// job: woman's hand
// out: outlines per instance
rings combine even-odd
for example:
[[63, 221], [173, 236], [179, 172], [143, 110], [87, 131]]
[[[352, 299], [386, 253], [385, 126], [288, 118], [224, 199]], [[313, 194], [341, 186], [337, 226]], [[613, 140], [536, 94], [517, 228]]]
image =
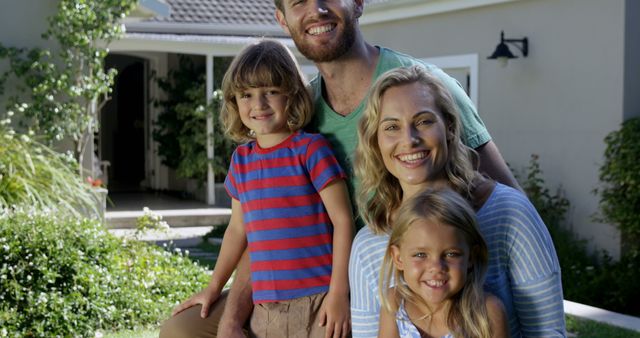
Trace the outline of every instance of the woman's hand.
[[190, 297], [189, 299], [183, 302], [177, 306], [172, 310], [172, 316], [176, 315], [184, 310], [196, 305], [202, 305], [201, 313], [200, 314], [203, 319], [207, 317], [209, 313], [210, 306], [218, 299], [220, 295], [220, 291], [219, 291], [209, 285], [208, 287]]
[[350, 312], [349, 293], [339, 293], [330, 291], [325, 298], [320, 310], [320, 321], [319, 325], [326, 327], [325, 334], [325, 338], [341, 338], [346, 337], [351, 333]]

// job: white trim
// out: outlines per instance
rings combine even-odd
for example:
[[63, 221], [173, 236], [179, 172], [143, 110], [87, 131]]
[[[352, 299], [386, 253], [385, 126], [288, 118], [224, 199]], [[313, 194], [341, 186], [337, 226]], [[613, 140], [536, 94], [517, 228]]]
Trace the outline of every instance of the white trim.
[[438, 0], [426, 1], [422, 0], [404, 1], [403, 2], [396, 0], [378, 4], [373, 4], [365, 8], [364, 13], [359, 21], [361, 25], [365, 25], [411, 18], [417, 17], [444, 13], [473, 8], [512, 2], [522, 0]]
[[138, 5], [139, 9], [143, 9], [149, 12], [153, 15], [154, 14], [164, 17], [166, 17], [170, 15], [171, 10], [169, 5], [160, 1], [156, 0], [140, 0]]
[[615, 326], [620, 327], [638, 332], [640, 332], [640, 318], [635, 317], [618, 313], [582, 304], [564, 300], [564, 307], [565, 313], [573, 316], [582, 318]]
[[479, 60], [479, 54], [464, 54], [462, 55], [454, 55], [421, 59], [426, 62], [434, 65], [442, 69], [446, 72], [446, 69], [463, 68], [469, 69], [470, 82], [469, 85], [469, 97], [479, 111], [478, 104], [478, 95], [479, 77], [478, 79], [479, 72], [478, 68]]
[[250, 24], [223, 24], [201, 23], [165, 22], [155, 22], [143, 21], [141, 22], [129, 22], [125, 23], [126, 32], [149, 33], [180, 34], [220, 35], [258, 36], [262, 36], [285, 37], [286, 35], [278, 25]]
[[[214, 205], [216, 201], [215, 190], [215, 178], [212, 161], [214, 160], [214, 122], [212, 114], [207, 114], [206, 123], [206, 149], [208, 162], [207, 169], [207, 189], [206, 202], [210, 205]], [[207, 104], [211, 103], [213, 98], [214, 72], [213, 54], [208, 54], [206, 57], [206, 100]]]
[[308, 64], [310, 65], [301, 65], [300, 68], [303, 74], [306, 78], [309, 82], [310, 81], [317, 75], [318, 71], [317, 67], [313, 64]]
[[[109, 52], [124, 52], [128, 53], [132, 51], [141, 52], [162, 52], [186, 54], [207, 55], [214, 52], [213, 56], [235, 56], [246, 45], [259, 39], [258, 37], [222, 36], [192, 35], [168, 34], [144, 33], [128, 33], [122, 38], [112, 42], [109, 46]], [[278, 40], [297, 53], [293, 41], [289, 38], [278, 38]]]

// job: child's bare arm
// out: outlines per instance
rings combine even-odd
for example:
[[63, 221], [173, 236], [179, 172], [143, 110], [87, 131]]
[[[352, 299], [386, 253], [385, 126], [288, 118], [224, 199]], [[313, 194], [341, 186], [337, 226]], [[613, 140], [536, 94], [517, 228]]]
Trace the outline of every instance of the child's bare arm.
[[487, 313], [489, 318], [492, 337], [499, 338], [509, 338], [510, 334], [506, 312], [503, 303], [496, 296], [492, 295], [487, 295], [486, 299], [486, 303]]
[[389, 309], [384, 306], [381, 307], [380, 312], [378, 335], [379, 338], [399, 338], [399, 333], [396, 322], [396, 314], [398, 306], [397, 305], [395, 292], [390, 288], [387, 293], [388, 300], [390, 304], [389, 306], [394, 310]]
[[250, 263], [248, 249], [246, 249], [237, 267], [235, 276], [226, 300], [222, 316], [219, 323], [217, 337], [235, 338], [233, 337], [245, 338], [243, 327], [251, 315], [253, 307], [252, 296], [252, 290], [250, 276]]
[[349, 283], [348, 278], [348, 264], [354, 229], [353, 216], [351, 210], [351, 206], [345, 181], [341, 179], [333, 182], [326, 186], [320, 193], [321, 198], [325, 206], [334, 228], [333, 239], [333, 249], [332, 272], [329, 291], [322, 306], [321, 315], [321, 323], [327, 326], [325, 337], [346, 337], [350, 331]]
[[232, 212], [230, 221], [224, 235], [219, 255], [214, 269], [212, 275], [210, 285], [221, 291], [229, 279], [242, 255], [247, 246], [247, 241], [243, 219], [243, 215], [240, 202], [232, 197]]
[[219, 256], [209, 284], [206, 288], [192, 296], [187, 300], [175, 307], [171, 314], [174, 315], [186, 309], [199, 304], [202, 304], [201, 317], [205, 319], [208, 315], [209, 308], [218, 298], [224, 286], [230, 277], [235, 268], [247, 245], [246, 237], [244, 228], [242, 211], [238, 200], [232, 198], [232, 215], [228, 226], [225, 232]]

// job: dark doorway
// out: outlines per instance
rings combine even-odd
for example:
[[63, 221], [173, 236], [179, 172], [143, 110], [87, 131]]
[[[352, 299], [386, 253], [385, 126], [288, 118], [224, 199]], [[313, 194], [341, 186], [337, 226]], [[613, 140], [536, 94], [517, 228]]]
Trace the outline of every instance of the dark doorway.
[[106, 68], [116, 68], [118, 72], [110, 101], [104, 107], [101, 118], [100, 147], [102, 160], [110, 162], [108, 185], [110, 192], [138, 191], [142, 189], [141, 184], [145, 177], [145, 116], [146, 110], [145, 59], [123, 55], [109, 55], [106, 60]]

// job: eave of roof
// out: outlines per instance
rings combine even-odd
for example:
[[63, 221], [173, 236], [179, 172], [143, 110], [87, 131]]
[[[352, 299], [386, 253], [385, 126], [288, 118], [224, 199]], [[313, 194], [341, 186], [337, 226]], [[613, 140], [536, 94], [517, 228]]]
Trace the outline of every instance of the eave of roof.
[[250, 24], [232, 24], [210, 23], [191, 23], [161, 22], [157, 21], [149, 22], [142, 21], [138, 22], [125, 22], [126, 32], [137, 33], [179, 34], [204, 35], [228, 35], [285, 37], [286, 35], [278, 25]]
[[[221, 56], [234, 56], [241, 48], [261, 37], [251, 36], [194, 35], [188, 34], [168, 34], [146, 33], [126, 33], [124, 37], [118, 40], [112, 42], [109, 46], [109, 51], [114, 53], [125, 52], [161, 52]], [[274, 38], [280, 41], [295, 51], [295, 46], [292, 40], [288, 38]]]

